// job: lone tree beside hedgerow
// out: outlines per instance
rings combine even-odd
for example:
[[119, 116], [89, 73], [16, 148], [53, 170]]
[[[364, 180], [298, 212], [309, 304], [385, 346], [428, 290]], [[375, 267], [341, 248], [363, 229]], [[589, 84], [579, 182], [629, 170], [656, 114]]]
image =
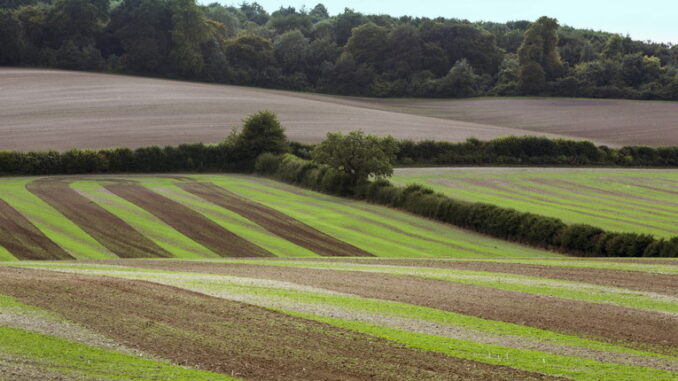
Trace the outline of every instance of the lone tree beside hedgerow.
[[251, 115], [246, 118], [242, 127], [239, 131], [234, 131], [226, 140], [226, 145], [231, 145], [236, 149], [239, 160], [253, 163], [256, 158], [263, 153], [280, 154], [289, 152], [289, 146], [284, 128], [280, 123], [275, 113], [265, 110]]
[[388, 177], [392, 175], [398, 147], [396, 140], [390, 136], [383, 138], [372, 135], [367, 135], [362, 131], [357, 130], [344, 135], [340, 133], [328, 133], [326, 139], [314, 148], [312, 155], [313, 161], [320, 164], [324, 164], [347, 175], [353, 184], [366, 180], [371, 176], [378, 177]]

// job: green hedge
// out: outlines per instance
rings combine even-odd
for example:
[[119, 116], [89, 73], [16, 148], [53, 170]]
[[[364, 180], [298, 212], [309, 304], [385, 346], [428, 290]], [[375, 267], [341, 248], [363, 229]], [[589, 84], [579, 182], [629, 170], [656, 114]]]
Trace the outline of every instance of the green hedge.
[[[596, 227], [580, 224], [565, 224], [562, 220], [483, 203], [476, 203], [457, 200], [420, 185], [415, 184], [402, 187], [395, 186], [385, 180], [368, 181], [353, 187], [345, 175], [330, 168], [288, 154], [279, 158], [280, 162], [273, 171], [263, 172], [280, 180], [319, 191], [344, 196], [349, 196], [375, 203], [388, 206], [499, 238], [579, 256], [602, 257], [678, 257], [678, 237], [668, 240], [658, 240], [651, 236], [642, 234], [609, 232]], [[257, 163], [265, 161], [271, 162], [272, 156], [261, 156]], [[269, 164], [265, 168], [274, 168]]]
[[16, 152], [0, 151], [0, 175], [48, 175], [71, 174], [106, 173], [143, 173], [187, 171], [191, 172], [218, 171], [251, 172], [253, 168], [253, 160], [246, 155], [237, 147], [224, 144], [211, 145], [197, 144], [184, 144], [175, 147], [169, 146], [162, 148], [157, 146], [140, 148], [134, 150], [123, 148], [96, 150], [72, 150], [61, 153], [56, 151], [34, 152]]

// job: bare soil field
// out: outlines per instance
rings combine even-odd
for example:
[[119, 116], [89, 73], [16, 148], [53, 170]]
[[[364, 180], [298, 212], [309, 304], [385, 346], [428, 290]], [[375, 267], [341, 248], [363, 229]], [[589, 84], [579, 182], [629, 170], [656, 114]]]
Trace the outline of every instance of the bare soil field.
[[389, 341], [245, 304], [212, 297], [180, 289], [147, 282], [29, 270], [4, 269], [0, 269], [0, 292], [14, 297], [21, 302], [55, 312], [96, 332], [104, 334], [126, 345], [184, 365], [252, 380], [363, 380], [370, 379], [393, 380], [514, 380], [551, 380], [556, 378], [509, 368], [453, 358], [438, 354], [417, 351]]
[[[674, 381], [678, 373], [678, 299], [668, 293], [648, 291], [677, 285], [678, 261], [658, 262], [652, 265], [631, 261], [561, 259], [555, 262], [531, 259], [477, 259], [478, 267], [469, 267], [470, 260], [441, 259], [415, 260], [336, 258], [304, 259], [243, 258], [196, 260], [140, 259], [0, 262], [0, 377], [11, 379], [50, 378], [55, 379], [292, 380], [485, 380]], [[546, 271], [536, 275], [512, 275], [510, 263], [542, 263], [528, 268], [564, 267], [581, 276], [581, 281], [558, 280], [563, 273]], [[622, 278], [629, 277], [631, 287], [642, 273], [651, 285], [645, 291], [628, 288]], [[598, 286], [591, 281], [600, 272], [609, 283]], [[160, 368], [177, 365], [169, 376]]]
[[[497, 124], [486, 124], [437, 118], [404, 113], [402, 109], [378, 110], [360, 102], [344, 104], [343, 98], [272, 90], [174, 81], [126, 76], [47, 70], [1, 68], [0, 74], [0, 150], [33, 150], [83, 148], [101, 148], [117, 146], [133, 147], [201, 142], [214, 143], [223, 140], [248, 115], [265, 108], [277, 113], [291, 140], [305, 142], [318, 142], [329, 132], [362, 129], [370, 133], [418, 140], [427, 139], [458, 141], [473, 137], [488, 139], [509, 135], [523, 135], [535, 133]], [[545, 132], [538, 135], [558, 136]]]
[[610, 146], [638, 145], [659, 146], [678, 146], [678, 102], [552, 98], [481, 98], [458, 100], [425, 100], [421, 99], [383, 100], [368, 99], [356, 100], [344, 100], [342, 104], [371, 107], [378, 110], [391, 111], [423, 116], [524, 130], [524, 134], [541, 134], [545, 133], [563, 135], [569, 137], [589, 140]]

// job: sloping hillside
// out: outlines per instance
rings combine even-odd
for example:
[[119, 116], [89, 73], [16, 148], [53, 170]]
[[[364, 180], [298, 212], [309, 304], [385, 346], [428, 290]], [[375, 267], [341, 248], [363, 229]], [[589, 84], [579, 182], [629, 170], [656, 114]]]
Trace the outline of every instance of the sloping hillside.
[[0, 74], [0, 150], [30, 150], [84, 148], [102, 148], [115, 146], [136, 147], [152, 145], [170, 145], [195, 142], [214, 143], [223, 140], [247, 115], [263, 109], [275, 111], [284, 125], [291, 140], [306, 142], [319, 142], [329, 132], [359, 129], [379, 135], [392, 135], [398, 138], [427, 139], [458, 141], [474, 136], [480, 139], [489, 139], [502, 136], [532, 134], [522, 130], [487, 124], [481, 124], [404, 114], [399, 109], [386, 111], [372, 109], [359, 104], [353, 105], [343, 104], [342, 98], [252, 88], [184, 82], [136, 77], [76, 72], [3, 68]]
[[0, 179], [0, 259], [16, 260], [135, 258], [306, 257], [326, 256], [343, 257], [359, 256], [402, 257], [506, 257], [555, 256], [555, 254], [475, 234], [387, 208], [321, 194], [251, 176], [221, 175], [197, 175], [192, 176], [95, 176]]

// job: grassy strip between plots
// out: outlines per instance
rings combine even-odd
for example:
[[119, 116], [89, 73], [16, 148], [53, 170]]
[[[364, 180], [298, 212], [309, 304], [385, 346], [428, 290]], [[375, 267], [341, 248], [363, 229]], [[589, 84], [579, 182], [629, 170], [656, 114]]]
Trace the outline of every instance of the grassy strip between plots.
[[498, 365], [503, 365], [554, 376], [559, 376], [580, 381], [636, 381], [640, 380], [667, 381], [676, 380], [676, 373], [642, 367], [604, 363], [575, 357], [564, 356], [535, 351], [521, 350], [493, 345], [480, 344], [469, 341], [417, 333], [384, 327], [366, 323], [328, 317], [321, 317], [314, 315], [289, 312], [289, 314], [315, 320], [339, 327], [356, 331], [398, 342], [417, 349], [442, 353], [450, 356]]
[[7, 249], [2, 246], [0, 246], [0, 261], [15, 261], [17, 260]]
[[262, 297], [266, 300], [319, 305], [330, 305], [345, 309], [373, 314], [419, 320], [450, 326], [461, 327], [483, 333], [498, 335], [506, 335], [566, 346], [613, 352], [645, 357], [676, 360], [672, 357], [582, 338], [514, 324], [484, 319], [436, 309], [395, 302], [352, 296], [337, 295], [320, 289], [314, 290], [295, 288], [284, 282], [264, 282], [255, 279], [207, 274], [163, 271], [126, 267], [49, 265], [30, 267], [95, 275], [110, 276], [134, 280], [144, 280], [192, 290], [215, 296], [226, 297], [239, 295], [246, 296], [246, 300], [256, 297]]
[[145, 181], [140, 184], [168, 198], [183, 204], [224, 228], [280, 257], [315, 257], [319, 255], [273, 234], [246, 218], [238, 214], [208, 202], [174, 185], [175, 181], [168, 179], [153, 179], [149, 181]]
[[45, 371], [69, 378], [77, 378], [111, 380], [156, 380], [160, 379], [183, 380], [236, 380], [225, 375], [190, 369], [167, 363], [100, 349], [49, 336], [8, 327], [0, 327], [0, 353], [11, 358], [15, 358], [19, 368], [27, 361], [37, 368], [38, 372]]
[[117, 258], [116, 256], [72, 222], [39, 198], [26, 190], [24, 186], [37, 178], [24, 178], [0, 181], [0, 193], [5, 201], [27, 218], [50, 239], [78, 259], [94, 259]]
[[105, 190], [99, 183], [90, 181], [79, 181], [69, 185], [109, 212], [126, 221], [131, 226], [161, 247], [171, 253], [177, 258], [186, 259], [190, 258], [217, 257], [213, 252], [176, 231], [143, 209]]

